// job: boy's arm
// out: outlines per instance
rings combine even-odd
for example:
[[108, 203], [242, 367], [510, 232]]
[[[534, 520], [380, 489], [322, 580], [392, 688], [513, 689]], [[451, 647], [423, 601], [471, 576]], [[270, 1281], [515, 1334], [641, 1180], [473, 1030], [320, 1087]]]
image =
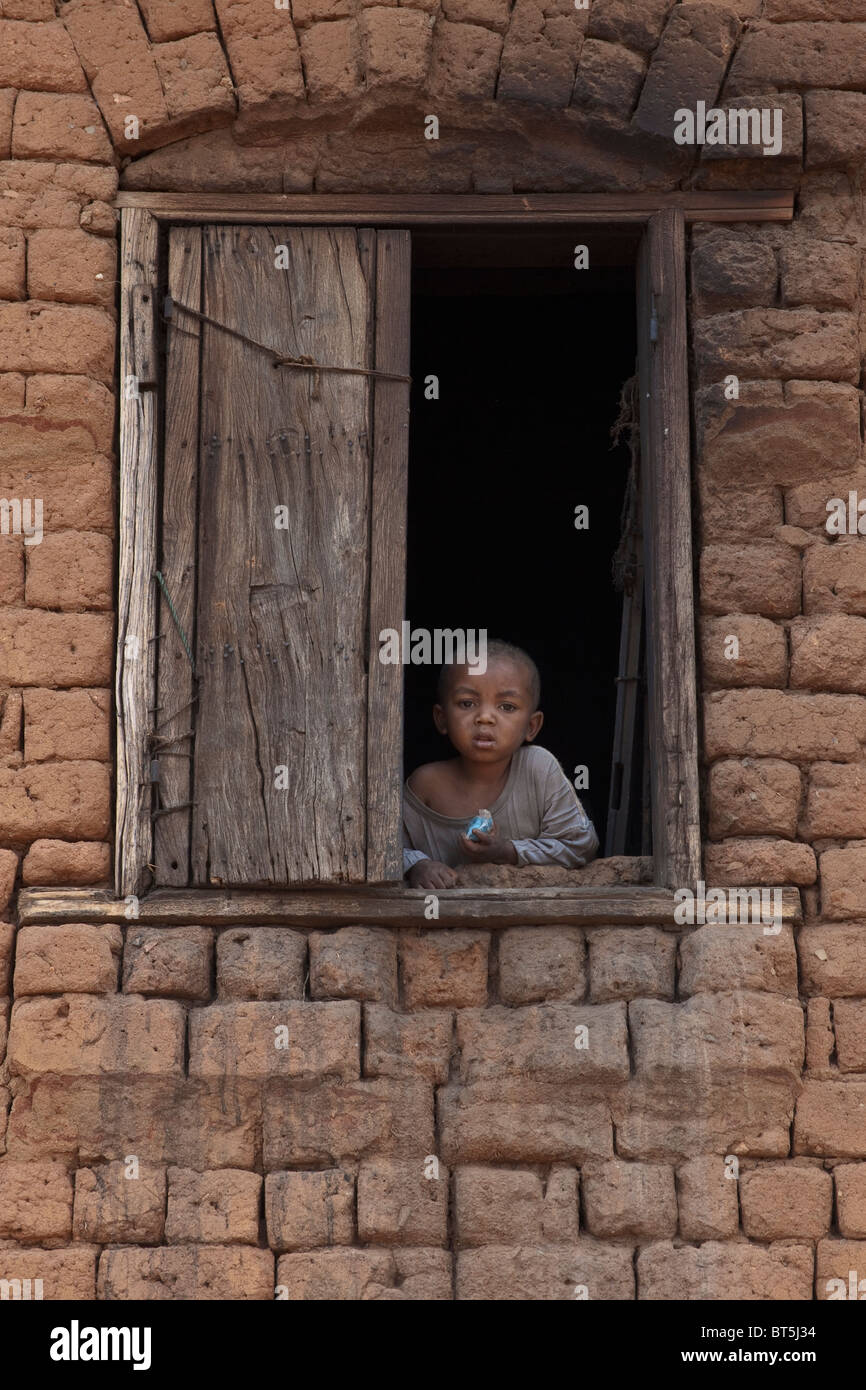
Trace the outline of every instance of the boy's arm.
[[419, 861], [430, 858], [427, 854], [422, 851], [412, 849], [404, 845], [403, 852], [403, 865], [404, 875]]
[[409, 838], [404, 827], [404, 838], [403, 859], [404, 877], [410, 886], [437, 890], [454, 886], [456, 882], [456, 873], [448, 865], [432, 859], [425, 852], [411, 848], [406, 842]]
[[565, 774], [556, 762], [551, 762], [544, 786], [544, 807], [540, 832], [537, 838], [513, 840], [519, 865], [534, 864], [558, 864], [570, 868], [582, 867], [596, 856], [599, 846], [598, 836]]

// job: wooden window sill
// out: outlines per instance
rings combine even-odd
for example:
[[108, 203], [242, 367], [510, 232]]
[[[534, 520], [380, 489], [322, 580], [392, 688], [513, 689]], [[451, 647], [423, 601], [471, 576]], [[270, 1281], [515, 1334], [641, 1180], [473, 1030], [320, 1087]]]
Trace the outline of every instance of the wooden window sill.
[[[656, 886], [477, 887], [442, 890], [437, 894], [439, 919], [424, 918], [427, 891], [398, 885], [392, 887], [362, 886], [345, 889], [322, 887], [293, 891], [158, 889], [130, 904], [107, 889], [24, 889], [18, 897], [19, 919], [22, 925], [76, 922], [158, 925], [277, 925], [324, 928], [358, 924], [431, 927], [454, 926], [506, 927], [515, 925], [660, 926], [676, 929], [673, 890]], [[786, 926], [802, 922], [800, 895], [795, 887], [782, 889], [782, 921]]]

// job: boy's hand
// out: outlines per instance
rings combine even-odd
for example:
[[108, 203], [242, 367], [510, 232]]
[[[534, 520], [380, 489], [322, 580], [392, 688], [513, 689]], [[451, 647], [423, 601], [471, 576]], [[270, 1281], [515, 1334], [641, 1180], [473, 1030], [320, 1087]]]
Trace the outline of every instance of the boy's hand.
[[471, 862], [517, 865], [518, 857], [513, 842], [500, 836], [494, 823], [492, 832], [473, 831], [472, 839], [463, 834], [459, 842], [462, 851]]
[[449, 866], [439, 861], [428, 859], [423, 859], [414, 864], [409, 871], [407, 877], [410, 886], [422, 888], [437, 889], [449, 888], [455, 886], [457, 879], [455, 871]]

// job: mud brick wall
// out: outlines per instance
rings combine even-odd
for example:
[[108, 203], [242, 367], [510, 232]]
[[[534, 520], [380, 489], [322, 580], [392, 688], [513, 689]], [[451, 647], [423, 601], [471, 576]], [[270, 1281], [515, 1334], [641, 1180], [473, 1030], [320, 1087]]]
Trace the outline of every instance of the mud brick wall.
[[[46, 1297], [419, 1298], [813, 1298], [866, 1263], [866, 539], [826, 532], [828, 499], [866, 493], [862, 438], [866, 0], [590, 0], [425, 0], [400, 6], [344, 0], [157, 0], [0, 0], [0, 497], [44, 499], [42, 544], [0, 535], [0, 1052], [0, 1278], [42, 1279]], [[105, 884], [110, 871], [117, 303], [116, 188], [189, 191], [563, 192], [785, 187], [797, 190], [791, 226], [693, 226], [689, 269], [705, 864], [709, 884], [798, 886], [805, 923], [771, 937], [757, 927], [433, 930], [164, 929], [74, 924], [15, 928], [19, 886]], [[700, 101], [782, 109], [782, 153], [675, 146], [672, 112]], [[440, 139], [423, 139], [424, 115], [439, 114]]]
[[657, 929], [510, 928], [504, 931], [349, 928], [306, 933], [285, 928], [148, 928], [24, 926], [17, 935], [8, 1064], [13, 1103], [0, 1170], [0, 1277], [43, 1278], [47, 1296], [118, 1298], [261, 1298], [324, 1299], [596, 1299], [811, 1296], [816, 1243], [822, 1272], [847, 1274], [855, 1246], [832, 1238], [834, 1181], [840, 1234], [866, 1236], [866, 1165], [844, 1161], [833, 1171], [821, 1160], [831, 1137], [835, 1158], [854, 1159], [861, 1141], [855, 1117], [815, 1100], [798, 1114], [793, 1161], [789, 1133], [803, 1058], [803, 1025], [792, 931], [768, 938], [756, 927], [717, 927], [678, 935]]

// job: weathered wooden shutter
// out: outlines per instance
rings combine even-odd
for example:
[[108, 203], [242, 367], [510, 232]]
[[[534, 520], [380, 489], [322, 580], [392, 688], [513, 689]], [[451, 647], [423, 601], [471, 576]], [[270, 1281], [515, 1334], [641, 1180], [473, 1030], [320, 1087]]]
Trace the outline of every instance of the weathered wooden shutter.
[[[409, 233], [361, 229], [217, 225], [170, 230], [168, 277], [171, 302], [167, 342], [161, 555], [162, 591], [157, 681], [160, 748], [154, 838], [155, 879], [159, 885], [279, 885], [400, 878], [402, 670], [377, 661], [379, 630], [401, 625], [404, 591], [408, 383], [409, 316]], [[315, 360], [321, 372], [275, 364], [273, 354]], [[324, 370], [325, 366], [374, 370], [391, 376]], [[180, 633], [189, 639], [194, 669]]]
[[649, 218], [638, 258], [637, 293], [641, 436], [641, 474], [647, 627], [648, 724], [651, 753], [652, 835], [655, 882], [670, 887], [693, 887], [701, 875], [701, 845], [698, 784], [696, 686], [691, 529], [691, 499], [684, 216], [680, 210], [665, 210]]

